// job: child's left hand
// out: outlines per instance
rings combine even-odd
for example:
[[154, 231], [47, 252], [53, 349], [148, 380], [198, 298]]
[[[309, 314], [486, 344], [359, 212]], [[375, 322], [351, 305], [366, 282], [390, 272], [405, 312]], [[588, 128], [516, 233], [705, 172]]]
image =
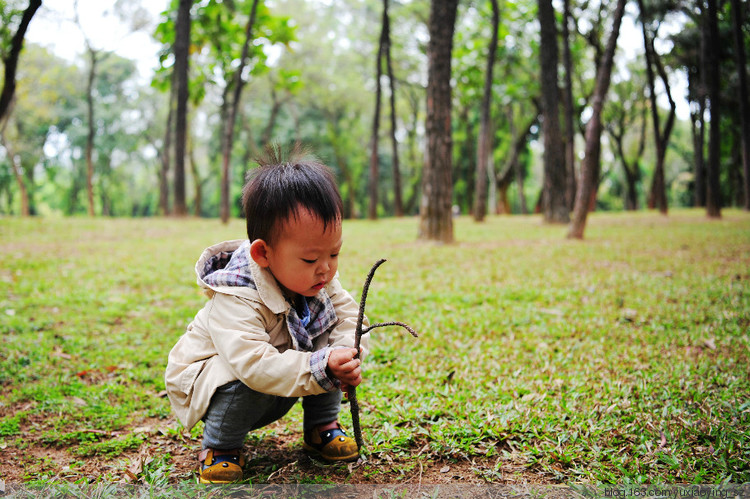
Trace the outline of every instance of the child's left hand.
[[361, 362], [359, 358], [355, 358], [357, 351], [353, 348], [338, 348], [331, 351], [328, 361], [328, 368], [331, 374], [341, 382], [341, 390], [348, 393], [350, 387], [356, 387], [362, 382], [361, 371]]

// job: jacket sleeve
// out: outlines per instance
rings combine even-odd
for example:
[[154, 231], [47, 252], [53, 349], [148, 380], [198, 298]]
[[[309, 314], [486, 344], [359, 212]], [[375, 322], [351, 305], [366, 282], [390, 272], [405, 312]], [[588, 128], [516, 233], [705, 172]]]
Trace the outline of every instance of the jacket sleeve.
[[[359, 305], [354, 299], [341, 285], [338, 279], [334, 279], [331, 284], [328, 290], [329, 297], [334, 307], [338, 322], [330, 334], [328, 340], [328, 344], [331, 348], [344, 347], [353, 348], [355, 341], [355, 334], [359, 311]], [[365, 334], [361, 339], [361, 346], [363, 350], [362, 358], [369, 352], [369, 334]], [[370, 324], [366, 316], [363, 322], [363, 327], [367, 327]]]
[[284, 321], [273, 325], [268, 324], [269, 316], [260, 310], [261, 305], [250, 300], [218, 293], [211, 300], [207, 328], [221, 360], [234, 373], [236, 377], [250, 388], [259, 392], [278, 396], [291, 397], [320, 394], [326, 391], [312, 376], [310, 360], [313, 352], [301, 352], [290, 348], [281, 352], [271, 343], [269, 327], [285, 327]]

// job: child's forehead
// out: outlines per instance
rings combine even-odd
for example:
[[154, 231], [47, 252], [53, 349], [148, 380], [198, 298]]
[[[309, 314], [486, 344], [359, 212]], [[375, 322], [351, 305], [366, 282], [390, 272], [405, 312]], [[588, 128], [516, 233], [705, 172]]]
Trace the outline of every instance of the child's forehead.
[[277, 226], [277, 236], [280, 238], [286, 237], [301, 230], [317, 232], [317, 231], [326, 232], [332, 231], [336, 232], [341, 230], [342, 221], [339, 219], [326, 223], [322, 217], [306, 207], [298, 205], [294, 210], [290, 211], [288, 215], [279, 219]]

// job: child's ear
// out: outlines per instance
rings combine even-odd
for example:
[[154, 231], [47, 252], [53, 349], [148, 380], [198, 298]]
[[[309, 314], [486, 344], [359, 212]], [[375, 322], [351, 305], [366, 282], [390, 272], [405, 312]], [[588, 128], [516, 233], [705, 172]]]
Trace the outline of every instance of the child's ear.
[[262, 268], [269, 267], [268, 254], [270, 249], [267, 243], [261, 239], [257, 239], [251, 243], [250, 250], [250, 254], [253, 260]]

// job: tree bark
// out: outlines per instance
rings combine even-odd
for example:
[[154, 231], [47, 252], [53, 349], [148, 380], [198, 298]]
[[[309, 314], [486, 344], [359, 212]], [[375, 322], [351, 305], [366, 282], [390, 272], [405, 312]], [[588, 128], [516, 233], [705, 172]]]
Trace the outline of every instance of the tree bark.
[[15, 93], [16, 85], [16, 74], [20, 52], [22, 51], [24, 38], [29, 24], [33, 16], [42, 4], [42, 0], [30, 0], [29, 5], [25, 10], [16, 32], [11, 39], [10, 51], [2, 60], [4, 68], [3, 83], [2, 91], [0, 93], [0, 121], [2, 121], [9, 109]]
[[598, 166], [594, 163], [598, 161], [602, 126], [601, 114], [610, 84], [615, 52], [625, 5], [625, 0], [618, 0], [613, 17], [613, 27], [600, 65], [597, 74], [595, 90], [592, 99], [592, 115], [586, 127], [586, 137], [585, 154], [581, 169], [581, 179], [579, 183], [573, 217], [567, 237], [581, 239], [583, 238], [591, 195], [596, 185], [595, 173]]
[[709, 146], [707, 170], [707, 191], [706, 201], [707, 217], [712, 218], [721, 218], [720, 167], [721, 156], [720, 131], [721, 108], [720, 97], [720, 66], [718, 57], [719, 49], [717, 0], [707, 0], [707, 37], [704, 72], [706, 72], [708, 97], [710, 105], [710, 119]]
[[188, 131], [187, 120], [189, 89], [188, 85], [189, 61], [190, 27], [191, 22], [190, 15], [192, 0], [179, 0], [178, 12], [175, 27], [176, 33], [174, 47], [175, 65], [174, 63], [176, 94], [175, 147], [174, 201], [174, 215], [179, 216], [187, 216], [185, 184], [185, 171], [187, 136]]
[[699, 108], [697, 112], [692, 112], [691, 115], [693, 140], [694, 158], [694, 207], [705, 207], [706, 199], [705, 174], [705, 157], [704, 153], [705, 137], [705, 122], [704, 117], [705, 113], [706, 101], [705, 96], [701, 93], [698, 97], [698, 102]]
[[93, 88], [96, 76], [96, 69], [98, 52], [88, 45], [87, 50], [90, 60], [90, 64], [87, 82], [86, 96], [88, 129], [85, 153], [86, 169], [86, 183], [88, 206], [88, 214], [93, 217], [95, 215], [93, 178], [94, 174], [93, 154], [95, 135], [94, 114]]
[[161, 154], [161, 164], [159, 172], [159, 212], [165, 216], [169, 214], [169, 190], [168, 179], [171, 162], [171, 155], [173, 128], [174, 105], [174, 82], [170, 89], [169, 105], [166, 126]]
[[378, 155], [379, 143], [380, 113], [382, 94], [382, 87], [381, 83], [382, 71], [382, 63], [387, 25], [386, 19], [387, 15], [387, 7], [384, 6], [383, 15], [376, 59], [376, 77], [375, 81], [376, 85], [375, 108], [373, 116], [373, 121], [371, 141], [371, 149], [369, 171], [369, 191], [368, 218], [371, 220], [377, 220], [378, 191], [379, 173], [379, 159]]
[[386, 66], [389, 80], [390, 90], [390, 108], [392, 159], [394, 198], [394, 212], [396, 217], [402, 217], [404, 213], [398, 147], [398, 143], [396, 137], [397, 124], [396, 105], [395, 101], [396, 91], [396, 84], [394, 76], [391, 55], [390, 21], [388, 11], [388, 0], [384, 0], [384, 15], [383, 20], [385, 24], [385, 48]]
[[[655, 32], [653, 37], [649, 37], [647, 26], [646, 12], [644, 6], [643, 0], [637, 0], [641, 14], [641, 24], [644, 43], [647, 76], [649, 84], [650, 101], [653, 125], [653, 129], [656, 151], [656, 163], [649, 196], [648, 205], [651, 209], [657, 208], [661, 213], [666, 215], [668, 211], [664, 166], [667, 147], [674, 123], [676, 112], [676, 106], [672, 98], [668, 79], [654, 47]], [[661, 128], [656, 97], [654, 67], [656, 67], [665, 89], [670, 105], [670, 110], [663, 131]]]
[[741, 144], [743, 171], [744, 209], [750, 212], [750, 104], [748, 100], [746, 65], [746, 57], [744, 47], [744, 38], [742, 28], [742, 19], [744, 19], [741, 0], [731, 0], [733, 30], [735, 53], [735, 58], [739, 79], [739, 90], [738, 95], [740, 111], [740, 138]]
[[252, 27], [255, 22], [258, 0], [254, 0], [245, 30], [245, 38], [241, 54], [240, 63], [235, 73], [232, 101], [227, 107], [228, 115], [224, 124], [222, 146], [221, 202], [220, 213], [222, 222], [226, 224], [230, 216], [231, 176], [230, 172], [231, 156], [234, 138], [234, 130], [242, 92], [245, 82], [242, 75], [249, 56], [249, 48], [252, 37]]
[[576, 183], [575, 154], [575, 143], [574, 110], [572, 90], [572, 83], [573, 65], [570, 44], [569, 22], [570, 18], [570, 0], [564, 0], [563, 27], [562, 31], [563, 39], [563, 56], [565, 72], [565, 86], [563, 96], [565, 124], [565, 157], [566, 179], [566, 202], [569, 210], [572, 211], [574, 206], [577, 186]]
[[544, 151], [543, 209], [545, 221], [549, 223], [567, 223], [569, 219], [569, 211], [566, 201], [566, 174], [563, 150], [563, 143], [559, 121], [559, 91], [557, 79], [558, 52], [557, 43], [557, 32], [554, 9], [551, 0], [538, 0], [538, 13], [541, 33], [540, 56], [543, 117]]
[[429, 24], [430, 39], [428, 45], [428, 81], [426, 107], [426, 147], [420, 208], [420, 216], [419, 239], [432, 240], [447, 243], [454, 241], [452, 213], [452, 197], [453, 193], [452, 176], [451, 91], [450, 81], [451, 75], [451, 58], [458, 0], [432, 0]]
[[624, 146], [624, 137], [627, 130], [632, 123], [626, 120], [626, 115], [624, 111], [618, 118], [613, 120], [607, 125], [607, 129], [616, 146], [615, 150], [622, 164], [626, 182], [625, 209], [629, 211], [638, 210], [637, 184], [641, 177], [639, 163], [645, 149], [646, 124], [647, 120], [646, 114], [648, 109], [643, 105], [642, 110], [638, 149], [635, 157], [630, 160], [626, 157]]
[[21, 199], [20, 215], [24, 217], [30, 216], [30, 205], [28, 192], [24, 178], [22, 165], [19, 162], [19, 158], [10, 144], [5, 135], [5, 126], [8, 124], [6, 120], [0, 130], [0, 139], [6, 151], [6, 154], [18, 186]]
[[491, 0], [492, 8], [492, 33], [488, 52], [484, 86], [484, 90], [481, 108], [480, 128], [478, 141], [474, 217], [475, 221], [480, 222], [484, 221], [487, 212], [488, 180], [487, 172], [489, 157], [491, 153], [491, 109], [493, 73], [498, 41], [499, 11], [497, 0]]

